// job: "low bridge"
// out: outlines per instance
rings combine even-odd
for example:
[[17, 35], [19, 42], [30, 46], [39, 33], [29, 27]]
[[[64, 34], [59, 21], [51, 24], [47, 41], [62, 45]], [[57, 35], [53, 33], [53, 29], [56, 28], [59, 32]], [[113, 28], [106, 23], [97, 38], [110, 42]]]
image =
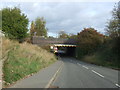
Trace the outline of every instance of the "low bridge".
[[38, 36], [33, 36], [32, 39], [32, 43], [35, 44], [42, 46], [43, 45], [57, 44], [63, 44], [76, 45], [77, 43], [78, 42], [74, 39], [70, 39], [56, 38], [46, 38]]
[[58, 47], [57, 48], [59, 52], [63, 50], [67, 53], [65, 54], [72, 56], [70, 55], [75, 56], [75, 53], [77, 41], [74, 39], [70, 39], [56, 38], [46, 38], [38, 36], [33, 36], [32, 39], [32, 44], [35, 44], [39, 46], [50, 46], [51, 49], [54, 49], [54, 47]]

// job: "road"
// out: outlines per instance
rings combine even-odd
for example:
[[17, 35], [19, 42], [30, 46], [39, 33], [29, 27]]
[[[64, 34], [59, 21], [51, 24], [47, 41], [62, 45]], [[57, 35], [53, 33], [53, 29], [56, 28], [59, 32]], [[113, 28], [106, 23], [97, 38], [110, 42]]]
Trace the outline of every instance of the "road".
[[53, 82], [52, 82], [51, 86], [58, 86], [60, 88], [118, 88], [120, 87], [118, 83], [118, 71], [116, 70], [111, 69], [95, 65], [86, 63], [81, 61], [79, 61], [73, 58], [62, 58], [63, 63], [64, 63], [61, 70], [60, 71]]
[[95, 65], [86, 63], [81, 61], [79, 61], [73, 58], [68, 58], [66, 57], [59, 59], [58, 61], [48, 67], [45, 68], [41, 70], [37, 73], [32, 76], [29, 77], [21, 80], [17, 82], [13, 85], [8, 88], [50, 88], [48, 87], [56, 88], [56, 86], [60, 88], [116, 88], [120, 87], [118, 83], [118, 71], [116, 70], [111, 69]]
[[29, 78], [22, 79], [18, 81], [14, 84], [7, 88], [48, 88], [49, 86], [49, 84], [51, 80], [55, 74], [57, 70], [58, 70], [62, 63], [62, 62], [58, 60], [58, 61], [54, 63], [48, 67], [44, 68], [38, 72], [34, 74], [33, 75], [28, 77]]

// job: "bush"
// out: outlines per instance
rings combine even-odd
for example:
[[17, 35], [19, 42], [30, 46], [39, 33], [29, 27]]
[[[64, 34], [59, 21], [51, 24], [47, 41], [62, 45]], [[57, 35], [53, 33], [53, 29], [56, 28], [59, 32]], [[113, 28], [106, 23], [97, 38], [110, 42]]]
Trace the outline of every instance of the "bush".
[[80, 55], [79, 56], [89, 55], [96, 51], [99, 47], [101, 47], [104, 41], [104, 35], [103, 35], [99, 33], [93, 28], [86, 28], [78, 34], [78, 46], [80, 46], [76, 49], [79, 49], [77, 51], [79, 52], [76, 52]]

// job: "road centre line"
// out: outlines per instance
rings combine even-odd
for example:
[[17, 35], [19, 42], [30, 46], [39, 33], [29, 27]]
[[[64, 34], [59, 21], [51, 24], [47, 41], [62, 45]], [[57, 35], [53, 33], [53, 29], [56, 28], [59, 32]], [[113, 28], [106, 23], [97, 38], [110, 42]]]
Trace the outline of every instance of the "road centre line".
[[82, 67], [87, 68], [85, 69], [89, 69], [89, 68], [83, 65]]
[[104, 76], [93, 70], [91, 71], [98, 75], [104, 78]]
[[120, 85], [116, 84], [115, 85], [119, 87], [120, 87]]

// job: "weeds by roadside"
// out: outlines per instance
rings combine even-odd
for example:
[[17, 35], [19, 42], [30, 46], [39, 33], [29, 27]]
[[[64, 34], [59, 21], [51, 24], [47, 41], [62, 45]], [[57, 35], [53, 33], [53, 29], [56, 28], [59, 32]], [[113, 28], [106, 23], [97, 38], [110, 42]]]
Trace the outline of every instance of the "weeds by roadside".
[[3, 42], [2, 47], [3, 45], [2, 51], [3, 55], [2, 57], [4, 61], [3, 70], [3, 72], [4, 76], [3, 74], [4, 85], [7, 86], [14, 83], [15, 82], [26, 76], [37, 72], [41, 69], [45, 67], [46, 67], [52, 63], [56, 61], [56, 56], [53, 54], [37, 46], [30, 44], [26, 43], [20, 44], [19, 43], [15, 41], [11, 41], [5, 38], [3, 38]]

